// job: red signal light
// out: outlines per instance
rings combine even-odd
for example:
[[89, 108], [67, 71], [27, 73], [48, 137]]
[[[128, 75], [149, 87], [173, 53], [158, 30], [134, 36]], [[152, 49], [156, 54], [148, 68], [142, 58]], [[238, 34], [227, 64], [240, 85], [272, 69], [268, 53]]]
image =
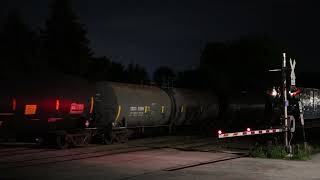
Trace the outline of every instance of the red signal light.
[[218, 130], [218, 134], [221, 135], [222, 133], [222, 131], [220, 130]]
[[249, 128], [247, 128], [247, 132], [250, 132], [252, 130]]
[[290, 96], [293, 96], [294, 97], [300, 94], [301, 93], [301, 89], [294, 87], [293, 88], [293, 92], [289, 91]]

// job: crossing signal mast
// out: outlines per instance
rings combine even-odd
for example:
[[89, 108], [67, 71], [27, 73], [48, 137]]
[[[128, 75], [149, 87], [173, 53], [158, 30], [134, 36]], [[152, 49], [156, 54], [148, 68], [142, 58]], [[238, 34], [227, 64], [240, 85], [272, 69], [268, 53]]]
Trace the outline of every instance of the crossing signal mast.
[[[242, 136], [254, 135], [265, 134], [280, 133], [284, 132], [284, 142], [285, 146], [289, 153], [289, 155], [292, 155], [292, 149], [290, 143], [293, 134], [295, 130], [295, 119], [293, 115], [288, 115], [288, 108], [289, 104], [288, 97], [288, 93], [291, 97], [295, 97], [302, 93], [300, 89], [296, 87], [296, 79], [295, 72], [296, 60], [289, 59], [291, 72], [290, 77], [290, 86], [288, 92], [287, 77], [287, 70], [288, 70], [287, 66], [286, 53], [283, 53], [283, 60], [281, 69], [277, 69], [269, 70], [271, 72], [282, 72], [282, 92], [277, 92], [274, 87], [270, 95], [276, 97], [280, 95], [283, 103], [281, 106], [283, 107], [283, 122], [284, 126], [282, 128], [274, 129], [252, 130], [248, 127], [246, 131], [237, 132], [225, 133], [221, 130], [218, 131], [218, 138], [224, 138]], [[305, 141], [304, 125], [303, 108], [300, 99], [298, 99], [299, 110], [301, 123], [303, 130], [303, 136]], [[289, 131], [291, 135], [289, 140]], [[306, 146], [306, 140], [305, 142], [305, 148]]]

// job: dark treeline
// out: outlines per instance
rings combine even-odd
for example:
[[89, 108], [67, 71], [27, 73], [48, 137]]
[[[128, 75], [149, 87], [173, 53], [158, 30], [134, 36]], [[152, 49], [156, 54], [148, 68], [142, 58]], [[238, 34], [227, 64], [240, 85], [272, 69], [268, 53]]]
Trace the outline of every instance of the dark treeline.
[[201, 55], [201, 68], [205, 73], [210, 86], [220, 93], [222, 94], [226, 94], [243, 91], [250, 91], [261, 92], [267, 88], [269, 88], [276, 84], [279, 85], [281, 78], [281, 74], [276, 72], [269, 72], [270, 69], [276, 69], [281, 68], [282, 58], [282, 53], [284, 50], [288, 51], [281, 45], [272, 39], [267, 37], [257, 37], [253, 38], [247, 38], [235, 41], [221, 43], [219, 42], [207, 43]]
[[137, 64], [133, 63], [126, 66], [120, 63], [112, 61], [112, 59], [105, 57], [96, 57], [93, 52], [89, 47], [90, 42], [87, 38], [87, 31], [85, 25], [80, 23], [79, 19], [72, 9], [71, 0], [53, 0], [50, 5], [50, 11], [48, 17], [45, 21], [44, 27], [34, 30], [27, 25], [22, 18], [22, 15], [16, 10], [11, 10], [7, 15], [0, 31], [0, 78], [15, 76], [19, 77], [33, 72], [40, 73], [50, 71], [84, 77], [94, 81], [97, 80], [104, 80], [133, 83], [149, 83], [150, 79], [145, 68]]
[[20, 14], [16, 11], [9, 12], [1, 30], [0, 31], [0, 75], [4, 76], [7, 74], [13, 74], [16, 72], [20, 72], [25, 73], [36, 70], [38, 69], [41, 63], [39, 54], [40, 50], [39, 47], [40, 43], [37, 34], [28, 27], [23, 21]]
[[50, 11], [43, 27], [35, 30], [27, 26], [18, 10], [11, 10], [7, 15], [0, 31], [0, 77], [2, 78], [14, 76], [21, 77], [27, 74], [34, 73], [40, 73], [48, 71], [70, 74], [87, 78], [94, 81], [111, 81], [141, 84], [152, 84], [162, 86], [169, 86], [190, 87], [200, 84], [191, 82], [197, 82], [198, 72], [191, 70], [176, 73], [168, 67], [159, 67], [154, 73], [154, 79], [150, 78], [146, 70], [143, 66], [132, 62], [126, 66], [105, 56], [97, 58], [89, 47], [90, 42], [87, 38], [87, 31], [85, 25], [80, 23], [79, 19], [72, 9], [71, 0], [53, 0], [50, 5]]
[[303, 73], [298, 73], [297, 76], [297, 84], [299, 84], [299, 86], [303, 87], [316, 88], [320, 88], [320, 73], [318, 72], [301, 72]]
[[201, 53], [200, 58], [200, 66], [194, 69], [177, 72], [166, 66], [159, 67], [154, 73], [152, 78], [150, 78], [145, 68], [138, 64], [132, 63], [128, 65], [124, 65], [107, 57], [96, 57], [93, 52], [89, 47], [90, 40], [87, 37], [87, 30], [84, 24], [79, 23], [79, 19], [72, 9], [71, 0], [53, 0], [50, 6], [50, 11], [43, 27], [36, 30], [28, 27], [17, 10], [9, 12], [4, 22], [0, 31], [0, 77], [10, 76], [16, 74], [21, 76], [26, 73], [46, 71], [50, 69], [59, 72], [70, 74], [87, 78], [94, 81], [106, 80], [111, 81], [141, 84], [155, 84], [160, 86], [194, 88], [212, 88], [216, 91], [223, 94], [230, 93], [237, 91], [255, 91], [264, 89], [276, 83], [275, 80], [280, 80], [281, 76], [276, 73], [268, 73], [268, 69], [278, 68], [281, 66], [282, 52], [285, 48], [270, 38], [265, 37], [257, 38], [245, 38], [241, 40], [226, 42], [210, 42], [206, 44]]

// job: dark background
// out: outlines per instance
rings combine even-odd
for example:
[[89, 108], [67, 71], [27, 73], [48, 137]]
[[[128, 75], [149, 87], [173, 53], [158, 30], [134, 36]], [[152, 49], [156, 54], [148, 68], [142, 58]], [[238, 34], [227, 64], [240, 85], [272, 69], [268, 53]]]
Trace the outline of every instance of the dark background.
[[[118, 1], [114, 0], [98, 1], [77, 0], [73, 2], [73, 9], [83, 23], [87, 26], [90, 45], [96, 55], [112, 57], [116, 61], [122, 62], [126, 64], [133, 62], [138, 63], [146, 67], [148, 72], [152, 73], [158, 66], [165, 65], [180, 70], [194, 68], [199, 64], [200, 51], [208, 41], [222, 41], [238, 39], [245, 36], [268, 35], [284, 43], [292, 49], [298, 64], [297, 70], [310, 72], [317, 71], [320, 64], [318, 60], [317, 45], [319, 41], [319, 14], [318, 7], [314, 1], [281, 0], [241, 1], [237, 0], [219, 1], [200, 0], [196, 1], [188, 0], [180, 1], [162, 0]], [[0, 5], [2, 18], [8, 9], [15, 8], [20, 10], [23, 17], [33, 28], [43, 27], [44, 21], [48, 14], [49, 0], [31, 0], [27, 1], [17, 0], [2, 0]]]
[[163, 1], [158, 0], [124, 1], [49, 0], [37, 1], [1, 0], [0, 28], [5, 30], [0, 33], [1, 40], [0, 55], [2, 62], [0, 74], [11, 74], [15, 70], [20, 77], [31, 72], [40, 71], [47, 68], [58, 70], [59, 72], [77, 75], [94, 80], [103, 80], [142, 84], [154, 84], [179, 87], [212, 88], [222, 93], [251, 90], [257, 92], [273, 86], [281, 80], [281, 75], [276, 73], [268, 73], [268, 69], [280, 68], [282, 60], [282, 53], [286, 51], [288, 58], [296, 59], [297, 63], [296, 69], [298, 86], [320, 88], [320, 77], [318, 56], [319, 30], [318, 20], [320, 16], [315, 2], [309, 1], [284, 0], [280, 1], [265, 0], [259, 1], [211, 1], [207, 0]]

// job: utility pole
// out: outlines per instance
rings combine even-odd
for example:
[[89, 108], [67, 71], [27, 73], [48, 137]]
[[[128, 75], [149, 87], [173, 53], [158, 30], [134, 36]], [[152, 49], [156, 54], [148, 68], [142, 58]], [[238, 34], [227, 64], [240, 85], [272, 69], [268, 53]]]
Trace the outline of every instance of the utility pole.
[[283, 89], [284, 105], [284, 116], [285, 132], [285, 145], [288, 149], [289, 146], [288, 141], [288, 114], [287, 110], [288, 110], [287, 108], [289, 104], [289, 103], [287, 99], [287, 84], [286, 80], [287, 82], [286, 71], [286, 53], [283, 53], [283, 64], [282, 68], [283, 84]]

